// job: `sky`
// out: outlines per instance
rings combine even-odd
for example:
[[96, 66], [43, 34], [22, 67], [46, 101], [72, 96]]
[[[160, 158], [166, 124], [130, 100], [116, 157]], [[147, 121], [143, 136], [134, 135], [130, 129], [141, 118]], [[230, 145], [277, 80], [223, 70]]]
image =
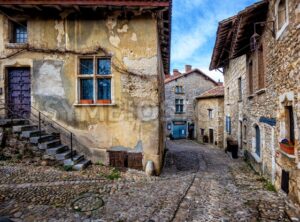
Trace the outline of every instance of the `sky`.
[[191, 65], [195, 68], [198, 68], [217, 81], [219, 80], [223, 81], [223, 74], [218, 71], [209, 71], [209, 66], [216, 37], [216, 33], [218, 26], [218, 22], [236, 14], [241, 10], [250, 5], [258, 1], [259, 0], [173, 0], [172, 31], [171, 56], [171, 74], [173, 69], [179, 69], [182, 73], [186, 64]]

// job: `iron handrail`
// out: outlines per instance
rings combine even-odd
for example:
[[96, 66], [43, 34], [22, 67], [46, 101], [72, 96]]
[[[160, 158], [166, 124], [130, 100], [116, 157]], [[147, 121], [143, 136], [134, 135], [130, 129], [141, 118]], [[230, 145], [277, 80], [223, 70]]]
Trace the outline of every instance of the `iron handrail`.
[[[73, 132], [72, 132], [65, 127], [53, 120], [45, 114], [36, 108], [30, 105], [30, 107], [34, 110], [38, 112], [38, 116], [37, 116], [31, 112], [30, 115], [38, 119], [38, 122], [39, 136], [41, 139], [42, 130], [42, 116], [46, 118], [48, 120], [43, 120], [43, 122], [45, 122], [47, 123], [61, 134], [62, 134], [61, 130], [59, 130], [52, 125], [55, 124], [61, 128], [69, 134], [69, 135], [66, 137], [70, 139], [71, 159], [73, 161], [74, 152], [73, 151], [73, 144], [74, 136]], [[28, 117], [27, 118], [17, 113], [16, 113], [9, 108], [9, 103], [7, 103], [2, 99], [0, 99], [0, 105], [2, 105], [5, 107], [0, 107], [0, 111], [2, 109], [4, 109], [10, 113], [11, 115], [11, 121], [13, 121], [13, 116], [15, 116], [22, 119], [26, 119], [30, 121], [34, 121], [32, 118]], [[77, 140], [76, 139], [77, 144], [79, 144], [84, 147], [86, 147]]]

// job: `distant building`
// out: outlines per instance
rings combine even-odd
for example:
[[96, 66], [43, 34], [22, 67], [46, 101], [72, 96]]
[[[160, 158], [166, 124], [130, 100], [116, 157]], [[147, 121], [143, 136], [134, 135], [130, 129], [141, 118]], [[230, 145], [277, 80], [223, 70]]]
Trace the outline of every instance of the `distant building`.
[[300, 1], [288, 0], [269, 0], [256, 3], [248, 7], [234, 16], [220, 22], [218, 29], [216, 42], [211, 62], [210, 69], [216, 69], [223, 68], [224, 72], [225, 93], [224, 142], [226, 146], [226, 138], [230, 137], [237, 141], [239, 145], [240, 153], [244, 153], [255, 170], [263, 175], [273, 183], [277, 189], [281, 189], [292, 198], [300, 202], [300, 113], [299, 109], [300, 73], [300, 61], [299, 57], [300, 45]]
[[167, 136], [171, 135], [174, 139], [193, 138], [195, 137], [195, 120], [194, 109], [195, 107], [194, 98], [202, 93], [207, 90], [217, 86], [219, 84], [198, 69], [192, 69], [191, 65], [186, 65], [185, 69], [185, 73], [180, 73], [177, 69], [173, 70], [173, 75], [168, 76], [165, 80], [165, 98], [166, 130]]
[[201, 96], [196, 97], [195, 117], [196, 123], [195, 121], [196, 136], [198, 141], [203, 142], [207, 142], [215, 145], [223, 149], [223, 139], [224, 131], [223, 133], [224, 125], [224, 86], [218, 86], [205, 92], [200, 95]]

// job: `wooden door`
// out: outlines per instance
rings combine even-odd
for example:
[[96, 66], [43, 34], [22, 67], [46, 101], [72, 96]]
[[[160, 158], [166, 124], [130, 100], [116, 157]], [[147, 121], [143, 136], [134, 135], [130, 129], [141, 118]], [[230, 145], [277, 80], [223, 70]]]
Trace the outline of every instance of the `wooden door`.
[[8, 83], [8, 89], [7, 94], [8, 92], [7, 98], [9, 111], [8, 114], [10, 117], [19, 118], [24, 117], [22, 118], [27, 118], [30, 116], [31, 106], [31, 88], [30, 73], [30, 69], [28, 68], [9, 68], [8, 71], [8, 77], [7, 75]]

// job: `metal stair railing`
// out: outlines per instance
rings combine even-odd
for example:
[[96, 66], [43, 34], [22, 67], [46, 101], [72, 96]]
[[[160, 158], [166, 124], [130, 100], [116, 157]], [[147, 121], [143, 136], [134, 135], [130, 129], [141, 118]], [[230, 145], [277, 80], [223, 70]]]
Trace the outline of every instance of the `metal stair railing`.
[[13, 120], [16, 118], [27, 120], [30, 122], [38, 125], [39, 135], [40, 139], [41, 138], [43, 129], [46, 131], [50, 131], [50, 133], [55, 134], [60, 134], [58, 135], [63, 136], [67, 139], [63, 140], [64, 143], [69, 143], [69, 146], [71, 150], [71, 160], [73, 161], [74, 156], [73, 149], [74, 143], [76, 143], [78, 148], [80, 146], [81, 148], [86, 149], [87, 149], [87, 147], [80, 143], [75, 137], [74, 133], [73, 133], [65, 127], [53, 120], [45, 114], [36, 108], [32, 106], [30, 106], [32, 111], [33, 109], [37, 114], [37, 115], [30, 111], [30, 115], [31, 116], [27, 117], [11, 110], [9, 107], [10, 104], [5, 102], [4, 100], [0, 99], [0, 111], [2, 115], [3, 115], [1, 111], [5, 110], [4, 116], [5, 115], [7, 119], [11, 119], [11, 123], [13, 123]]

